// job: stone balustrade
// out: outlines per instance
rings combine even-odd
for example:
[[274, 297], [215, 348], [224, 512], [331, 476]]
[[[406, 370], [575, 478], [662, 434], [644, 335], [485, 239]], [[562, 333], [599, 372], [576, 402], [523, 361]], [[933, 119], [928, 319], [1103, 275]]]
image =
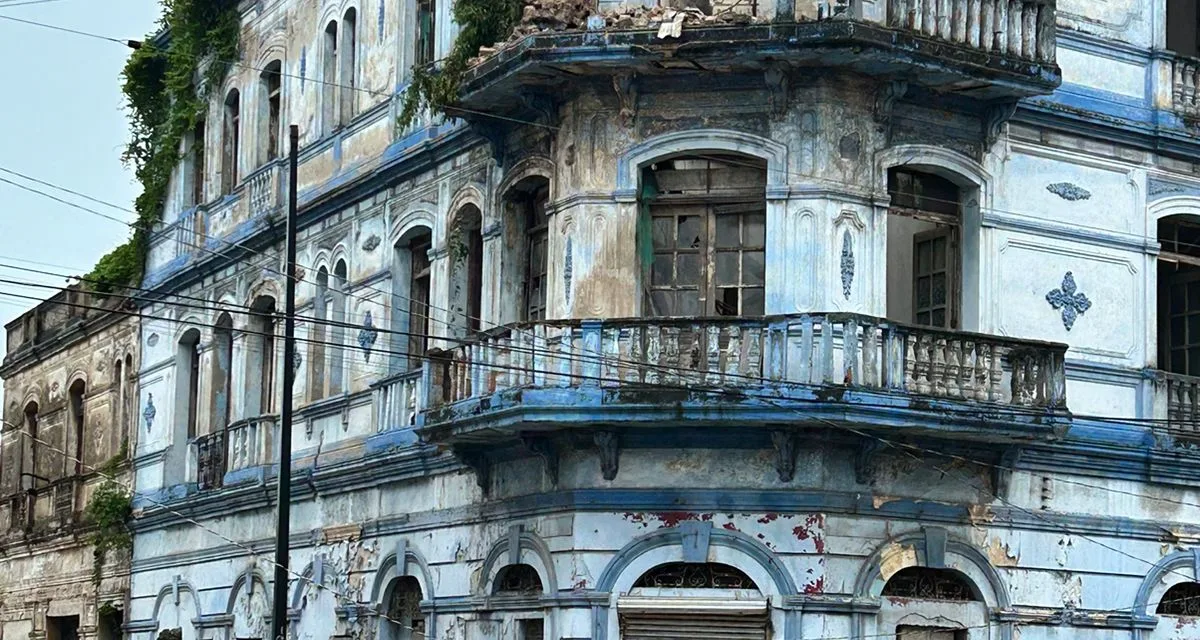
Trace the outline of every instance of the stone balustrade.
[[1200, 60], [1181, 56], [1170, 60], [1172, 88], [1171, 96], [1172, 106], [1175, 111], [1187, 117], [1194, 118], [1200, 117]]
[[416, 370], [391, 376], [373, 384], [373, 403], [376, 413], [376, 427], [380, 432], [411, 427], [417, 425], [417, 418], [422, 408], [423, 394], [419, 392], [422, 371]]
[[887, 26], [915, 32], [973, 48], [1032, 61], [1051, 63], [1055, 62], [1055, 4], [1053, 0], [887, 0]]
[[274, 452], [277, 440], [278, 417], [274, 415], [267, 415], [236, 422], [228, 427], [225, 434], [226, 453], [225, 458], [226, 472], [233, 472], [274, 463], [275, 456]]
[[283, 191], [286, 181], [283, 161], [274, 161], [262, 167], [247, 177], [245, 181], [245, 189], [248, 196], [249, 217], [254, 218], [272, 214], [279, 210], [283, 203]]
[[1157, 372], [1154, 418], [1166, 420], [1167, 430], [1173, 437], [1191, 440], [1200, 440], [1200, 377], [1189, 376], [1165, 372]]
[[190, 255], [198, 251], [204, 246], [206, 230], [206, 212], [201, 208], [197, 207], [184, 212], [174, 226], [173, 233], [176, 245], [176, 256]]
[[852, 314], [809, 314], [760, 318], [633, 319], [590, 321], [553, 321], [507, 327], [482, 334], [480, 338], [433, 357], [425, 369], [429, 408], [520, 387], [655, 385], [728, 389], [782, 385], [838, 386], [1026, 408], [1065, 409], [1065, 345], [1014, 340], [1006, 338], [916, 327]]

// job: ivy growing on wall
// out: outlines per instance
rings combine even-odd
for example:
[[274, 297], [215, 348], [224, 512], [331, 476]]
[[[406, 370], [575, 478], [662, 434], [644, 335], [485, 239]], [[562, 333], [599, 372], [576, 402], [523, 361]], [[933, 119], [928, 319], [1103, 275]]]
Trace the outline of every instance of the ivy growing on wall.
[[238, 0], [163, 0], [163, 13], [157, 32], [148, 36], [144, 44], [131, 55], [122, 74], [122, 87], [128, 108], [131, 137], [122, 156], [124, 162], [132, 167], [143, 189], [135, 203], [136, 227], [128, 241], [101, 258], [87, 278], [96, 281], [94, 288], [102, 293], [139, 280], [143, 272], [148, 236], [147, 229], [161, 220], [172, 172], [180, 160], [182, 143], [204, 115], [212, 89], [220, 87], [231, 64], [238, 59], [239, 19]]
[[411, 83], [405, 93], [399, 123], [401, 128], [409, 127], [424, 108], [446, 116], [457, 99], [459, 87], [471, 59], [478, 55], [480, 48], [507, 39], [521, 18], [523, 6], [522, 0], [458, 0], [453, 6], [453, 16], [460, 29], [451, 52], [442, 60], [431, 67], [413, 67]]
[[88, 542], [93, 546], [93, 582], [99, 584], [107, 555], [110, 550], [129, 548], [132, 544], [132, 537], [126, 523], [132, 513], [132, 501], [129, 492], [118, 483], [110, 479], [106, 480], [96, 488], [84, 511], [84, 519], [86, 523], [95, 527]]

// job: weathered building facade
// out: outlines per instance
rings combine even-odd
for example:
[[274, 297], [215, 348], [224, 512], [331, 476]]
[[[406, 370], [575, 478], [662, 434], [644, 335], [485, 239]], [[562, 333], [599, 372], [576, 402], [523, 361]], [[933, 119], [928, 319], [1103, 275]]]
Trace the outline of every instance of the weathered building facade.
[[[268, 629], [273, 467], [283, 366], [296, 367], [290, 625], [297, 638], [680, 638], [720, 632], [736, 638], [1190, 638], [1200, 632], [1195, 426], [1200, 360], [1192, 319], [1200, 307], [1198, 231], [1196, 16], [1166, 0], [757, 0], [673, 13], [626, 9], [623, 2], [564, 3], [556, 24], [530, 8], [521, 36], [483, 57], [464, 77], [454, 119], [396, 125], [411, 66], [445, 57], [457, 32], [449, 2], [423, 0], [242, 3], [242, 57], [211, 103], [200, 153], [187, 152], [147, 263], [134, 460], [138, 506], [127, 630], [134, 640], [262, 638]], [[300, 124], [299, 358], [282, 363], [283, 124]]]
[[[0, 628], [3, 638], [39, 640], [116, 640], [122, 637], [121, 627], [129, 589], [129, 544], [96, 555], [96, 523], [86, 516], [93, 498], [109, 482], [126, 488], [132, 484], [129, 461], [130, 439], [135, 424], [139, 335], [136, 311], [121, 306], [123, 300], [99, 298], [76, 286], [64, 289], [7, 325], [7, 352], [0, 370], [4, 383], [3, 445], [0, 462]], [[124, 497], [127, 512], [130, 498]]]

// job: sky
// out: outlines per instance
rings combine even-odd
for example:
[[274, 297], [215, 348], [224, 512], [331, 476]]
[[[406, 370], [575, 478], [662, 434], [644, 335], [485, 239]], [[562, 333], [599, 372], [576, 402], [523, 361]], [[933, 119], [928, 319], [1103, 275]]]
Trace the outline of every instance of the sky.
[[[130, 209], [140, 189], [130, 172], [119, 159], [129, 134], [121, 90], [120, 73], [130, 50], [120, 44], [0, 19], [0, 170], [0, 179], [19, 182], [131, 222], [134, 214], [109, 208], [17, 178], [6, 169]], [[98, 258], [128, 238], [129, 228], [0, 181], [0, 262], [80, 275], [90, 270]], [[0, 14], [122, 39], [141, 39], [154, 28], [160, 11], [156, 0], [0, 0]], [[0, 295], [0, 318], [5, 324], [35, 304], [33, 300], [20, 300]], [[0, 278], [63, 285], [64, 278], [23, 273], [0, 266]], [[0, 283], [0, 292], [45, 297], [53, 291]], [[16, 260], [53, 264], [50, 268]]]

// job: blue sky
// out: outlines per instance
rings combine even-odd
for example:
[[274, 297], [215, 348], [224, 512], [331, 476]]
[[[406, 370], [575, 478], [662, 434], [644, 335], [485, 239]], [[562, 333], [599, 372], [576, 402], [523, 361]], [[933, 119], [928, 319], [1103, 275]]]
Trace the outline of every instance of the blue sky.
[[[130, 49], [117, 44], [0, 19], [0, 94], [0, 168], [14, 171], [131, 209], [140, 188], [119, 159], [128, 134], [119, 76]], [[42, 262], [71, 268], [28, 266], [79, 274], [91, 268], [97, 259], [128, 236], [129, 228], [0, 182], [0, 263], [12, 264], [14, 259]], [[0, 0], [0, 14], [125, 39], [140, 39], [153, 28], [160, 12], [155, 0], [55, 0], [18, 6], [30, 0]], [[0, 296], [0, 318], [6, 323], [35, 303]], [[64, 283], [63, 278], [35, 276], [0, 267], [0, 277], [12, 280], [30, 280], [59, 285]], [[101, 207], [60, 192], [54, 194], [126, 220], [132, 220], [132, 214]], [[46, 297], [51, 290], [26, 289], [0, 283], [0, 292]], [[1, 170], [0, 178], [25, 182]], [[25, 183], [47, 192], [47, 187]]]

